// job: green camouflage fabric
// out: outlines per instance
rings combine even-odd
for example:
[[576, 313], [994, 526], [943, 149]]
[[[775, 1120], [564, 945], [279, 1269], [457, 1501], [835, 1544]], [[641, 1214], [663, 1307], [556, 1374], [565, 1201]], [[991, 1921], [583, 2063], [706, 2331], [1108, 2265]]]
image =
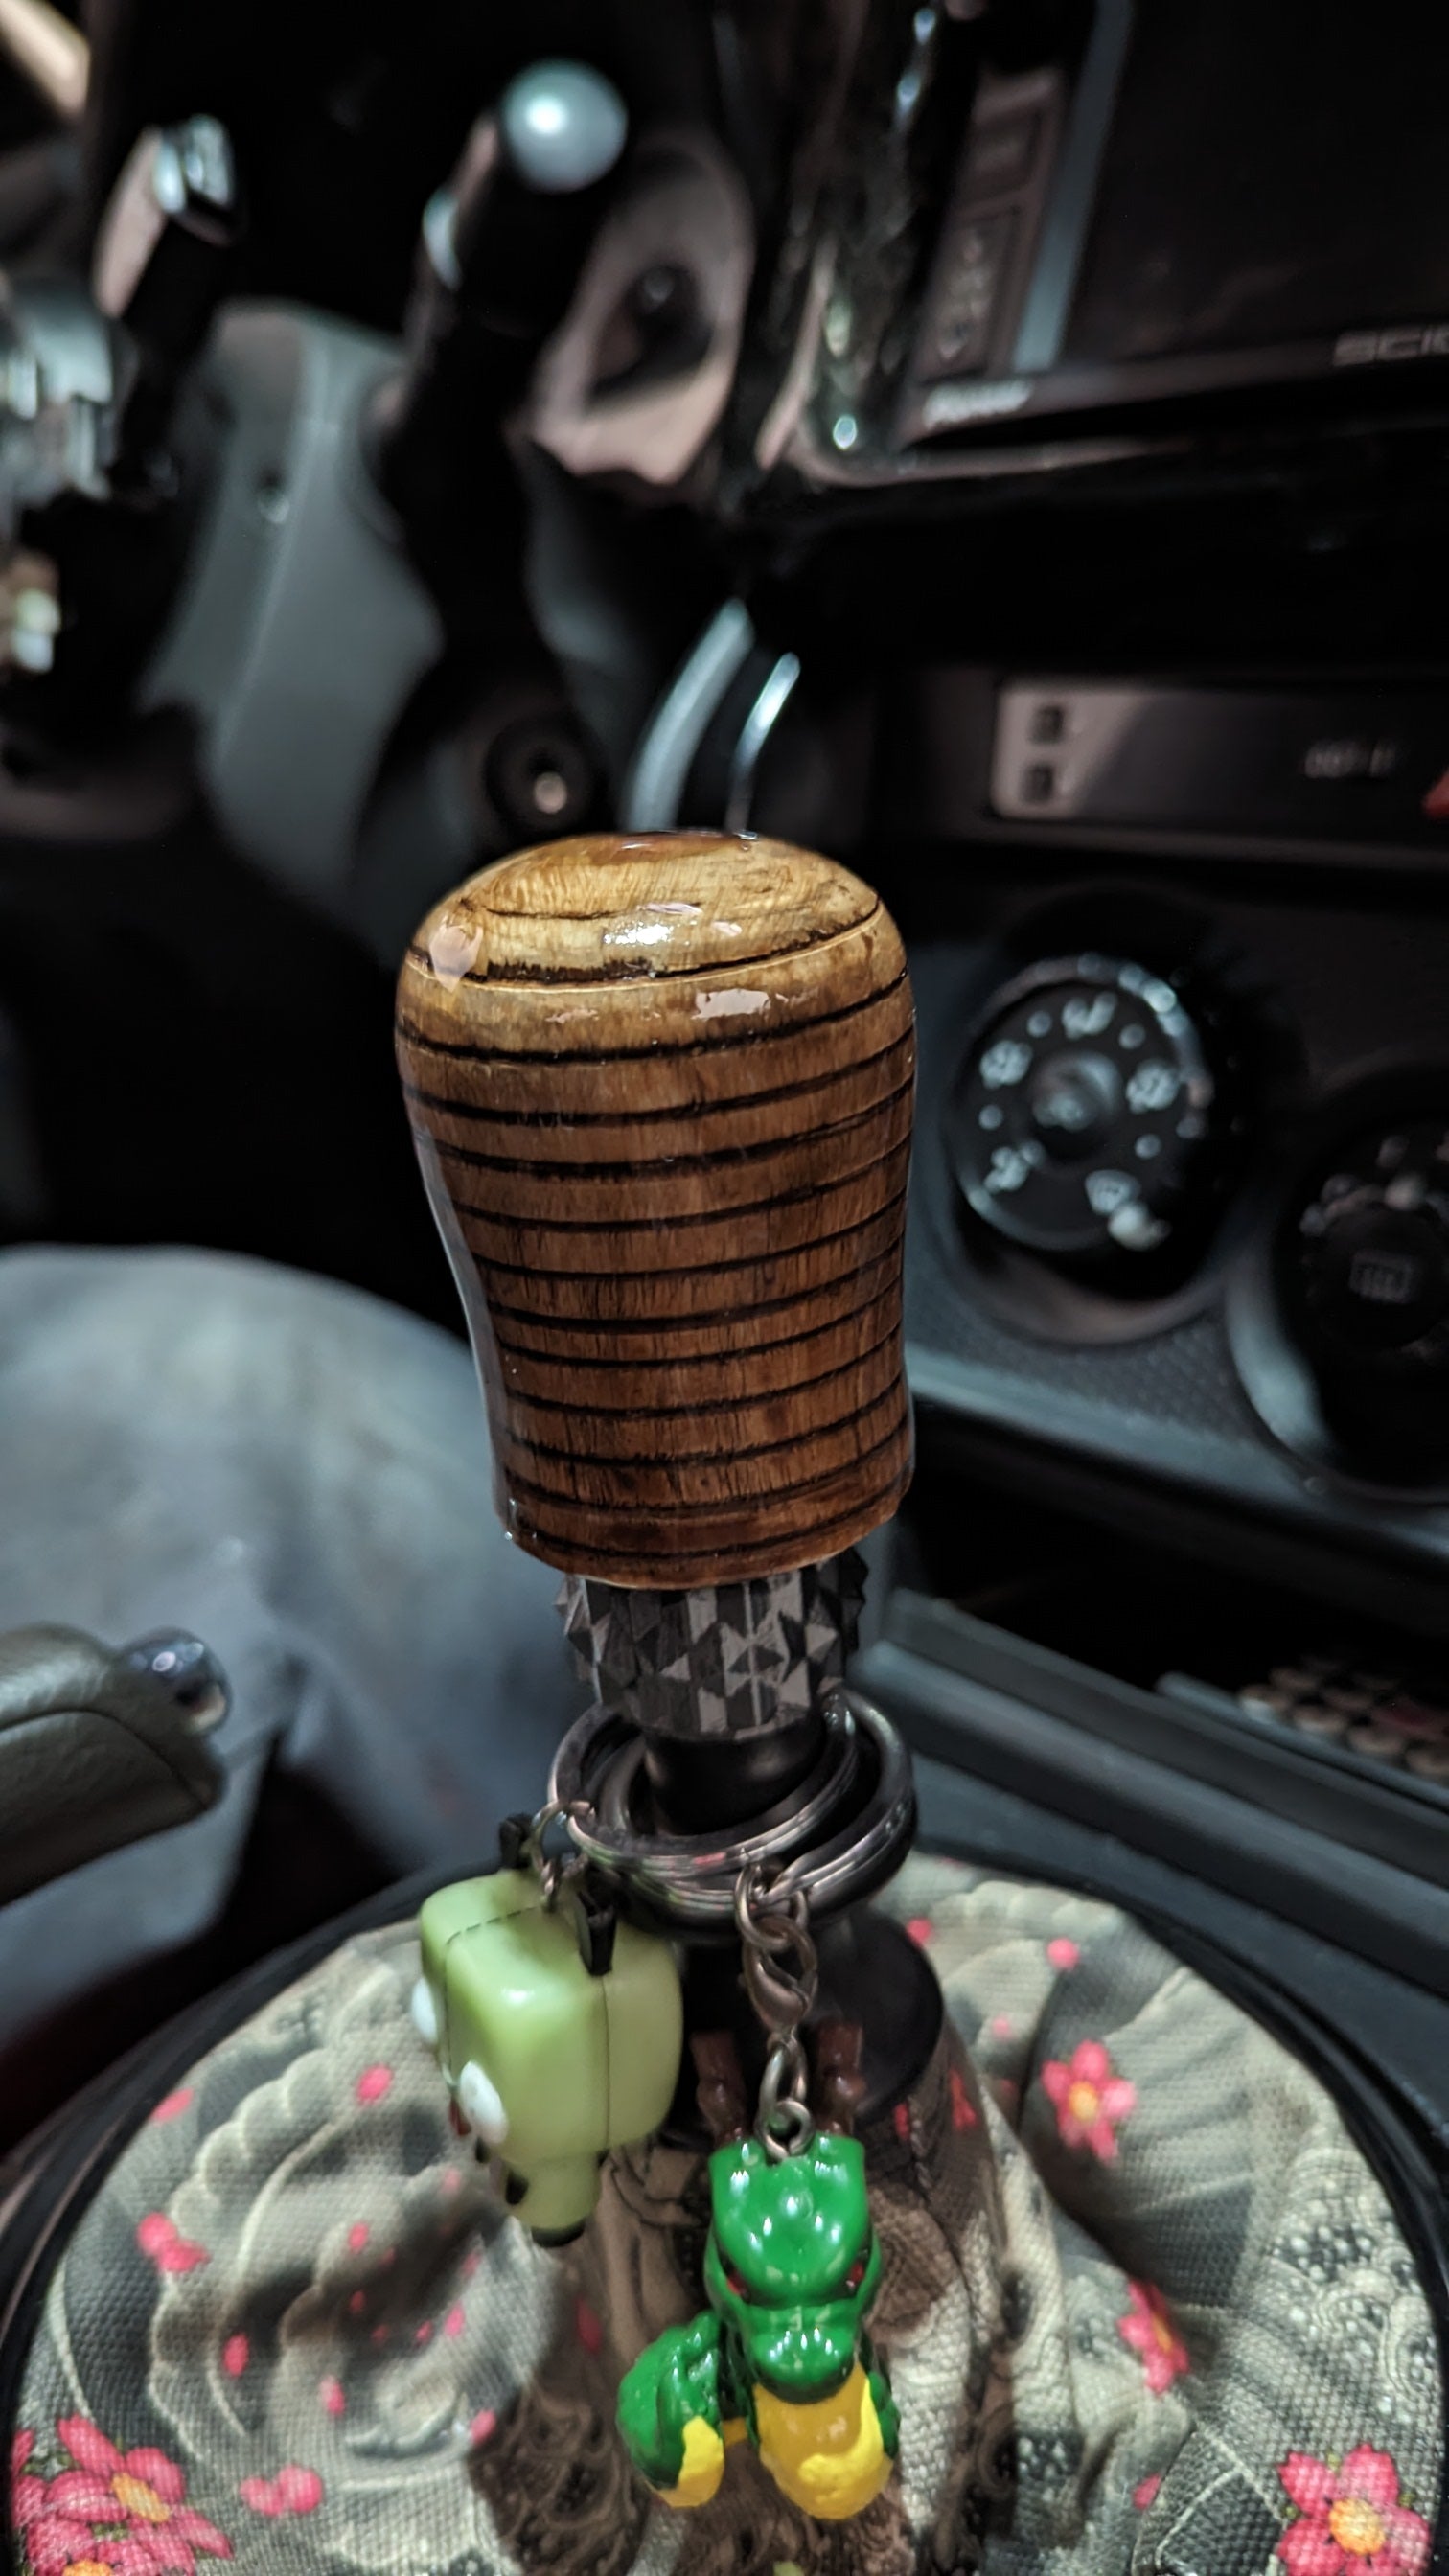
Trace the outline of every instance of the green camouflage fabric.
[[598, 2216], [570, 2250], [539, 2250], [504, 2213], [450, 2124], [436, 2070], [407, 2017], [418, 1953], [406, 1923], [350, 1940], [207, 2055], [125, 2148], [53, 2273], [12, 2433], [15, 2557], [28, 2576], [204, 2576], [225, 2562], [277, 2576], [938, 2576], [1426, 2576], [1442, 2477], [1445, 2409], [1433, 2320], [1391, 2205], [1319, 2082], [1251, 2019], [1110, 1906], [924, 1858], [907, 1868], [889, 1900], [939, 1970], [951, 2024], [922, 2085], [865, 2132], [885, 2273], [872, 2330], [888, 2361], [903, 2423], [898, 2474], [864, 2517], [814, 2525], [781, 2497], [745, 2446], [733, 2452], [718, 2498], [694, 2515], [657, 2504], [630, 2471], [612, 2427], [620, 2373], [661, 2325], [694, 2312], [707, 2211], [700, 2163], [653, 2143], [612, 2159]]

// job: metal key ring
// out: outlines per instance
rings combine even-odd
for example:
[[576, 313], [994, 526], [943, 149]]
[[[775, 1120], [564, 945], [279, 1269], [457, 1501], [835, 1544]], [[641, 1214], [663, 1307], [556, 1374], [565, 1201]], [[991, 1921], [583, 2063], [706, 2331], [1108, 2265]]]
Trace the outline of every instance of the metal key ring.
[[840, 1693], [822, 1711], [827, 1737], [820, 1757], [791, 1800], [778, 1802], [762, 1813], [749, 1832], [722, 1843], [716, 1835], [662, 1835], [645, 1832], [633, 1822], [631, 1807], [645, 1759], [645, 1740], [628, 1719], [601, 1707], [589, 1711], [568, 1733], [556, 1754], [550, 1786], [554, 1805], [592, 1809], [592, 1825], [570, 1827], [581, 1850], [601, 1867], [643, 1884], [657, 1867], [660, 1887], [674, 1888], [685, 1880], [728, 1880], [729, 1902], [739, 1872], [756, 1862], [767, 1867], [777, 1863], [783, 1850], [797, 1851], [835, 1812], [855, 1779], [859, 1759], [858, 1724], [854, 1709]]
[[[787, 1828], [796, 1839], [806, 1839], [835, 1809], [853, 1781], [860, 1757], [855, 1718], [841, 1699], [828, 1704], [823, 1712], [826, 1734], [820, 1755], [790, 1797], [765, 1809], [755, 1821], [752, 1834], [728, 1846], [729, 1863], [748, 1868], [753, 1858], [767, 1866], [778, 1830]], [[699, 1855], [713, 1866], [720, 1849], [716, 1836], [651, 1836], [632, 1823], [632, 1801], [637, 1794], [646, 1752], [645, 1742], [628, 1720], [597, 1709], [576, 1726], [561, 1748], [553, 1769], [555, 1782], [570, 1745], [596, 1722], [601, 1752], [611, 1727], [620, 1731], [621, 1745], [610, 1766], [595, 1804], [599, 1830], [628, 1838], [633, 1848], [681, 1854], [686, 1864]], [[592, 1742], [582, 1751], [585, 1765]]]
[[[653, 1918], [696, 1937], [728, 1938], [734, 1929], [735, 1888], [741, 1872], [756, 1863], [772, 1871], [771, 1894], [800, 1890], [816, 1920], [861, 1900], [884, 1883], [908, 1848], [917, 1814], [909, 1754], [893, 1726], [872, 1705], [844, 1691], [834, 1694], [823, 1712], [839, 1765], [831, 1779], [801, 1805], [725, 1842], [708, 1836], [665, 1836], [641, 1832], [629, 1822], [621, 1791], [636, 1780], [643, 1742], [629, 1722], [601, 1709], [593, 1710], [568, 1733], [555, 1760], [550, 1795], [569, 1812], [569, 1831], [580, 1852], [629, 1890]], [[627, 1771], [622, 1787], [615, 1766]]]

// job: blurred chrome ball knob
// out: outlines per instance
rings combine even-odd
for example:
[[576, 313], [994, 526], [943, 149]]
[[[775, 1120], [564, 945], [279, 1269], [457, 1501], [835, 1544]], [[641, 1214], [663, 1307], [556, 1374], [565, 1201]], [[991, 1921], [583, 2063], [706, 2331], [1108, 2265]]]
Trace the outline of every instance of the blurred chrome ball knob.
[[163, 1631], [150, 1634], [122, 1648], [120, 1660], [131, 1669], [142, 1674], [164, 1692], [182, 1716], [191, 1734], [209, 1733], [223, 1721], [230, 1704], [229, 1687], [220, 1662], [209, 1647], [187, 1631]]

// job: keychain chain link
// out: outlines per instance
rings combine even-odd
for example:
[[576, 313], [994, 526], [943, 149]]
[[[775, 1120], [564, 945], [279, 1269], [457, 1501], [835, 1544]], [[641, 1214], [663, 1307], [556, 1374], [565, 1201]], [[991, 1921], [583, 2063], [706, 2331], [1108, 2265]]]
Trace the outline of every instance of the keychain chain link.
[[576, 1847], [563, 1854], [547, 1854], [544, 1849], [545, 1837], [557, 1823], [586, 1824], [594, 1817], [590, 1801], [581, 1798], [566, 1802], [555, 1798], [547, 1801], [533, 1816], [519, 1851], [520, 1862], [532, 1869], [539, 1882], [546, 1909], [553, 1910], [563, 1884], [581, 1875], [587, 1863]]
[[809, 1901], [803, 1889], [773, 1888], [758, 1864], [743, 1869], [736, 1883], [734, 1910], [742, 1951], [743, 1976], [749, 1999], [770, 2043], [760, 2087], [755, 2132], [773, 2162], [806, 2150], [814, 2137], [814, 2121], [808, 2105], [809, 2066], [800, 2032], [814, 2005], [818, 1987], [818, 1955], [809, 1927]]
[[[758, 1862], [741, 1869], [734, 1887], [733, 1912], [742, 1952], [743, 1979], [751, 2005], [769, 2041], [756, 2112], [756, 2133], [772, 2162], [806, 2151], [815, 2136], [815, 2122], [808, 2103], [809, 2067], [801, 2031], [815, 2005], [818, 1988], [818, 1954], [809, 1923], [809, 1898], [804, 1888], [778, 1886]], [[590, 1800], [552, 1798], [533, 1815], [519, 1849], [519, 1861], [537, 1876], [546, 1908], [553, 1909], [564, 1886], [581, 1875], [589, 1862], [576, 1846], [567, 1853], [548, 1853], [544, 1844], [554, 1825], [587, 1825], [595, 1814]]]

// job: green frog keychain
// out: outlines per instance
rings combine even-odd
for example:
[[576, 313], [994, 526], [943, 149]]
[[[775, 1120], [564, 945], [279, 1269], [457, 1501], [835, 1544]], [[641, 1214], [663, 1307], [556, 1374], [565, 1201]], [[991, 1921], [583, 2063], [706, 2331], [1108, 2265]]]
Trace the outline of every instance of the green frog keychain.
[[816, 2032], [815, 2109], [807, 2103], [808, 2068], [799, 2028], [814, 1996], [816, 1966], [802, 1901], [772, 1910], [746, 1875], [737, 1902], [748, 1990], [772, 2038], [752, 2135], [732, 2040], [724, 2033], [694, 2041], [701, 2107], [719, 2142], [709, 2161], [711, 2224], [703, 2262], [708, 2311], [659, 2335], [625, 2376], [617, 2405], [621, 2435], [637, 2468], [662, 2500], [681, 2508], [706, 2504], [720, 2488], [728, 2448], [747, 2439], [784, 2495], [814, 2518], [839, 2521], [863, 2511], [887, 2484], [898, 2448], [899, 2416], [865, 2325], [881, 2276], [881, 2252], [870, 2216], [863, 2148], [849, 2131], [863, 2089], [858, 2026], [826, 2023]]

